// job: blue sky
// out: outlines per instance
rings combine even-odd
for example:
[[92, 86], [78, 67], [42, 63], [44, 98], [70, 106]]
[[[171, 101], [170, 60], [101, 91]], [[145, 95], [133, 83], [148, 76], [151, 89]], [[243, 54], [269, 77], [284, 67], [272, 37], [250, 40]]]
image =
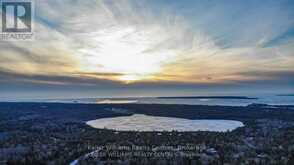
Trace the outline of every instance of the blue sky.
[[181, 1], [171, 0], [146, 0], [142, 1], [128, 0], [117, 1], [113, 0], [102, 1], [98, 0], [51, 0], [49, 1], [35, 1], [35, 41], [29, 42], [0, 42], [0, 97], [65, 97], [74, 95], [80, 97], [172, 95], [191, 95], [221, 93], [292, 93], [294, 88], [294, 2], [290, 0], [267, 0], [263, 1], [253, 0], [185, 0]]
[[[158, 0], [160, 1], [151, 1], [155, 12], [159, 12], [166, 6], [168, 5], [173, 14], [183, 17], [189, 20], [189, 22], [193, 28], [199, 28], [216, 38], [220, 38], [223, 40], [219, 44], [234, 46], [240, 46], [248, 44], [252, 44], [257, 40], [268, 35], [267, 42], [273, 44], [273, 45], [293, 39], [294, 35], [293, 31], [294, 1], [283, 1], [269, 0], [265, 1], [251, 0], [246, 1], [240, 0], [231, 1], [229, 0], [219, 0], [197, 1], [190, 0], [178, 1]], [[248, 39], [241, 41], [243, 36], [239, 32], [246, 33]]]

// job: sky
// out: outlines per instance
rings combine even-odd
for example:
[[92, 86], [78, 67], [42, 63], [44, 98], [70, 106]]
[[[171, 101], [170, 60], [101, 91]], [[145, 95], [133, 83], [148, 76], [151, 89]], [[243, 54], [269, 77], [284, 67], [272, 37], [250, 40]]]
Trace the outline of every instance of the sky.
[[35, 41], [22, 42], [18, 41], [0, 41], [0, 98], [71, 98], [94, 97], [161, 96], [222, 95], [239, 95], [271, 93], [275, 94], [294, 93], [294, 2], [290, 0], [188, 0], [89, 0], [34, 0], [34, 7], [35, 11], [33, 24]]

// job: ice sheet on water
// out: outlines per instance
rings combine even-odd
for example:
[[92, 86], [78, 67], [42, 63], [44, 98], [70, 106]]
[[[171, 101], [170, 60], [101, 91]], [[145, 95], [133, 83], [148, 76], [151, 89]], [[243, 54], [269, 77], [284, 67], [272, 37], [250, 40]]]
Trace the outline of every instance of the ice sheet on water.
[[103, 129], [105, 128], [110, 129], [122, 131], [171, 131], [175, 130], [180, 132], [191, 131], [211, 131], [220, 132], [231, 131], [239, 127], [244, 126], [242, 122], [238, 121], [228, 120], [192, 120], [179, 118], [151, 116], [139, 114], [135, 114], [131, 116], [121, 117], [105, 118], [94, 120], [88, 121], [87, 124], [94, 128]]

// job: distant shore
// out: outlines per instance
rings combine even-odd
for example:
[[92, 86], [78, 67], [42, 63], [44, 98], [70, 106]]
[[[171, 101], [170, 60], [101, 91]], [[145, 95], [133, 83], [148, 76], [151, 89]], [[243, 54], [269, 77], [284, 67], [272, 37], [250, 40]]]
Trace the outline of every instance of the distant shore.
[[276, 95], [279, 96], [294, 96], [294, 94], [279, 94], [281, 95]]
[[156, 97], [159, 99], [259, 99], [255, 97], [237, 96], [176, 96], [174, 97]]

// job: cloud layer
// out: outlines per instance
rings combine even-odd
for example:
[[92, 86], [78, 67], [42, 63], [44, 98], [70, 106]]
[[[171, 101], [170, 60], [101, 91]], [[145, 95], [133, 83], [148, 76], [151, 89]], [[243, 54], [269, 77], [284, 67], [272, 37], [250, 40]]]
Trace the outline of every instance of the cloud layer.
[[47, 87], [54, 86], [83, 86], [96, 88], [100, 87], [113, 88], [132, 88], [136, 86], [144, 87], [163, 84], [177, 86], [205, 86], [209, 87], [230, 84], [241, 85], [245, 83], [256, 85], [263, 81], [276, 86], [286, 84], [287, 89], [291, 88], [292, 79], [287, 76], [294, 74], [294, 45], [293, 38], [294, 20], [294, 5], [289, 1], [238, 1], [180, 1], [126, 1], [63, 0], [35, 1], [36, 10], [34, 23], [35, 29], [35, 42], [0, 42], [0, 73], [2, 86], [14, 88], [12, 84], [31, 83], [35, 86]]

